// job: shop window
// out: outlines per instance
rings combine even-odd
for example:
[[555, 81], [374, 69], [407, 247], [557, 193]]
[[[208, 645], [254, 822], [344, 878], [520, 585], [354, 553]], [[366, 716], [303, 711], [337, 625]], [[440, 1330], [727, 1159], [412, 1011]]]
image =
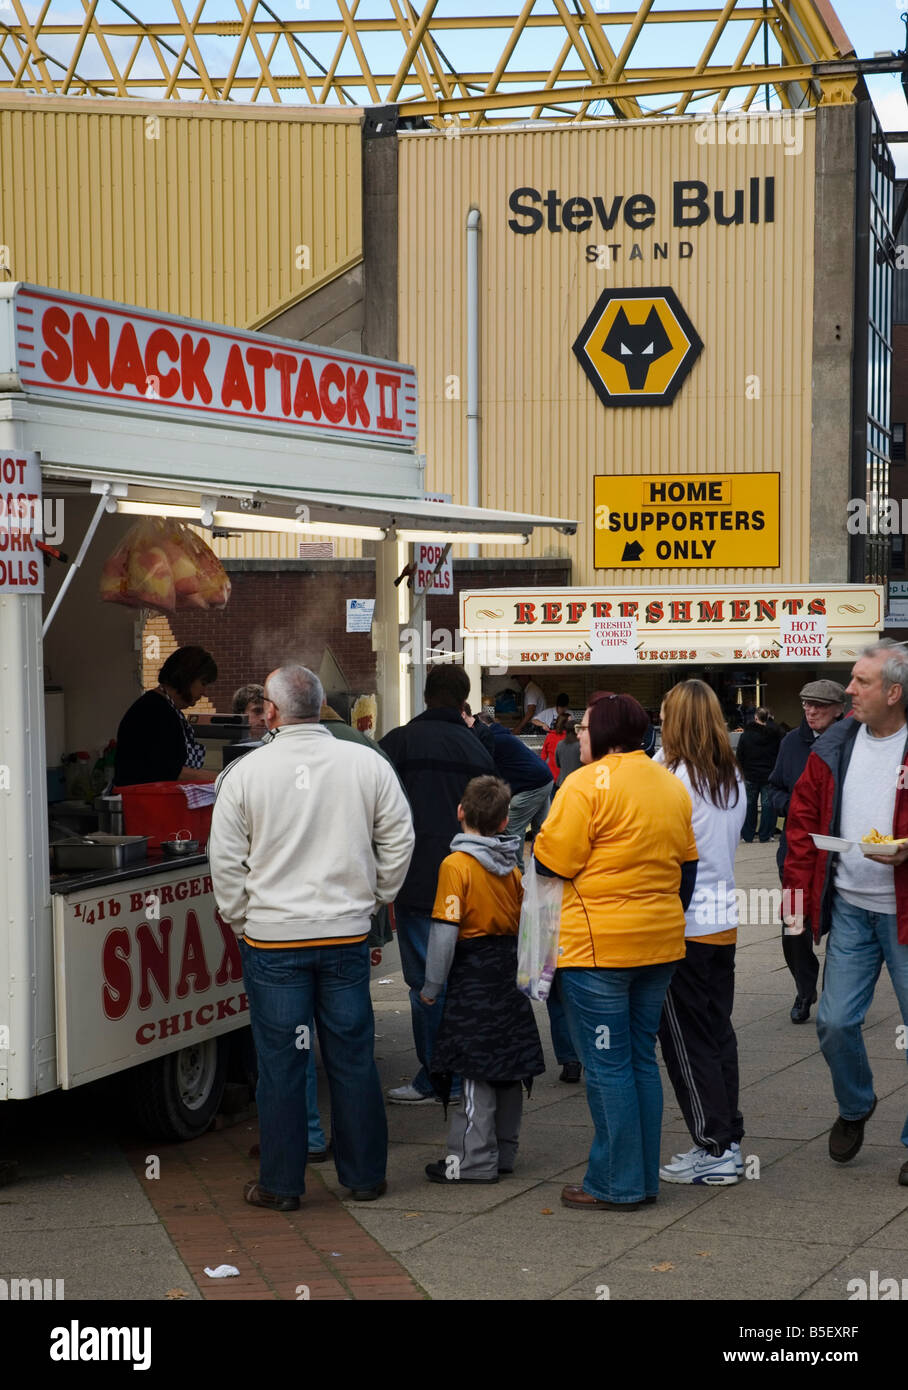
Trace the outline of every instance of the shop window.
[[905, 567], [905, 540], [904, 535], [898, 534], [893, 534], [890, 539], [891, 550], [890, 561], [892, 570], [904, 571]]
[[904, 462], [906, 458], [905, 431], [905, 423], [892, 423], [891, 459], [895, 462]]

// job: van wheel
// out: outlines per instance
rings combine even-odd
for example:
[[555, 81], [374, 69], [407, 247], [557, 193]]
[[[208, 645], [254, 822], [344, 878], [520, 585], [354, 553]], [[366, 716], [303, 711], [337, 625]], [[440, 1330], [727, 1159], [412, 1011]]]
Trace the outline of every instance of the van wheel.
[[221, 1102], [225, 1084], [230, 1046], [229, 1035], [196, 1043], [143, 1065], [132, 1074], [134, 1080], [130, 1087], [134, 1116], [144, 1131], [152, 1137], [174, 1141], [186, 1141], [198, 1137], [209, 1128]]

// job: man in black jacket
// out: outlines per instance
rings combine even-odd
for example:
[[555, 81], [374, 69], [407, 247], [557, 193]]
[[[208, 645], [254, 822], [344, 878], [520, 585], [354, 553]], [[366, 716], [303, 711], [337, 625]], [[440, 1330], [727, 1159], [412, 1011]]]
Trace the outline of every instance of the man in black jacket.
[[460, 830], [457, 809], [467, 783], [474, 777], [497, 773], [493, 759], [463, 721], [462, 712], [469, 693], [469, 679], [461, 666], [437, 665], [428, 672], [424, 696], [427, 709], [404, 726], [391, 730], [379, 744], [394, 765], [411, 805], [416, 839], [412, 863], [395, 903], [395, 915], [403, 975], [410, 989], [412, 1027], [420, 1069], [410, 1083], [387, 1091], [391, 1103], [414, 1104], [433, 1101], [435, 1097], [429, 1074], [431, 1056], [443, 1009], [422, 1004], [418, 993], [425, 979], [426, 959], [439, 867], [449, 853], [451, 840]]
[[[804, 716], [799, 727], [785, 735], [780, 745], [777, 759], [769, 780], [769, 797], [776, 815], [787, 815], [792, 792], [805, 767], [813, 745], [817, 738], [844, 715], [846, 692], [842, 685], [832, 680], [822, 679], [805, 685], [800, 693]], [[797, 935], [786, 935], [783, 929], [782, 940], [785, 959], [796, 985], [796, 998], [790, 1014], [793, 1023], [800, 1024], [809, 1020], [811, 1006], [817, 999], [816, 986], [820, 967], [814, 952], [812, 932], [804, 932]], [[777, 852], [777, 863], [781, 879], [787, 848], [784, 829]]]
[[747, 798], [747, 813], [742, 829], [742, 840], [748, 843], [752, 842], [757, 825], [757, 802], [762, 798], [759, 832], [759, 840], [766, 844], [772, 837], [775, 817], [769, 796], [768, 781], [776, 760], [780, 738], [777, 728], [768, 726], [769, 713], [762, 705], [756, 710], [753, 722], [745, 727], [737, 746], [737, 758], [743, 773]]

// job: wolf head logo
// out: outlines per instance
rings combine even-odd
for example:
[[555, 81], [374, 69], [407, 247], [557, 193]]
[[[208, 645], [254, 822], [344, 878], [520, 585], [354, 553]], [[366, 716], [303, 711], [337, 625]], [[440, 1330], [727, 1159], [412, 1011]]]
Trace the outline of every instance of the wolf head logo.
[[645, 390], [649, 367], [672, 350], [672, 344], [655, 306], [650, 309], [644, 322], [633, 324], [629, 321], [624, 307], [619, 308], [603, 346], [604, 354], [621, 363], [625, 369], [630, 390]]

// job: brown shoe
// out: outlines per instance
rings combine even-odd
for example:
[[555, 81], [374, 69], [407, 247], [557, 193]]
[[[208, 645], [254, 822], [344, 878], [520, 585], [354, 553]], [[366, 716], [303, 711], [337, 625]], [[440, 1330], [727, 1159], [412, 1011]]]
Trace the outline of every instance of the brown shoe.
[[299, 1196], [281, 1196], [268, 1192], [261, 1188], [257, 1182], [247, 1182], [244, 1187], [244, 1198], [247, 1203], [267, 1209], [281, 1212], [294, 1211], [298, 1210], [300, 1206]]
[[561, 1197], [562, 1205], [571, 1208], [575, 1208], [620, 1211], [635, 1211], [640, 1207], [641, 1202], [619, 1203], [614, 1203], [600, 1199], [586, 1192], [581, 1186], [571, 1185], [563, 1187]]

